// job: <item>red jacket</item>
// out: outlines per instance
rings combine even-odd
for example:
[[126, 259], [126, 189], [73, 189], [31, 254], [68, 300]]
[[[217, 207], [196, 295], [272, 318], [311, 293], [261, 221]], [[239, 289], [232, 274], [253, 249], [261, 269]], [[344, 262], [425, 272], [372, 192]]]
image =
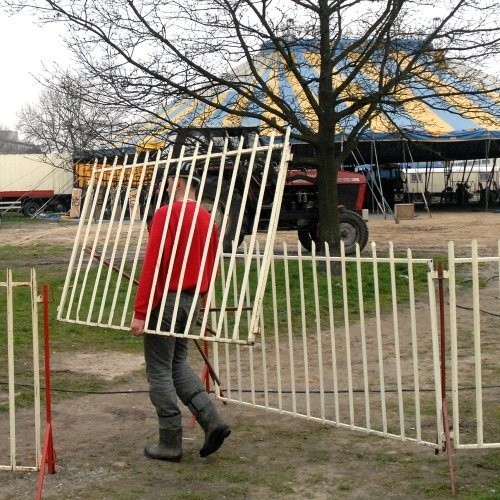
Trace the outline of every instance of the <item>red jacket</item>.
[[[200, 273], [202, 274], [200, 289], [200, 295], [205, 294], [208, 290], [215, 262], [218, 243], [218, 231], [215, 223], [213, 226], [204, 267], [201, 268], [202, 259], [209, 228], [210, 214], [200, 205], [191, 244], [187, 258], [187, 263], [182, 283], [180, 283], [180, 276], [186, 251], [187, 244], [196, 206], [195, 202], [187, 201], [175, 255], [172, 254], [183, 203], [177, 202], [158, 208], [151, 222], [149, 238], [134, 307], [135, 318], [145, 320], [154, 277], [157, 259], [160, 248], [164, 227], [169, 210], [173, 211], [170, 217], [154, 294], [152, 298], [151, 310], [159, 305], [165, 289], [169, 291], [186, 290], [195, 290]], [[166, 287], [166, 281], [170, 262], [173, 257], [174, 262], [170, 281]]]

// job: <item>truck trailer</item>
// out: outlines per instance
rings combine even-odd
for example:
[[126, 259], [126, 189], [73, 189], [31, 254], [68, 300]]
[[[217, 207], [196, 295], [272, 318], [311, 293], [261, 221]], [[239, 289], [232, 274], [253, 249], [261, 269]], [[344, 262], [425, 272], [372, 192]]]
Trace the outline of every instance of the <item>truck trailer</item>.
[[33, 216], [41, 210], [48, 211], [65, 212], [69, 210], [71, 203], [71, 194], [74, 182], [73, 177], [73, 164], [70, 156], [52, 154], [48, 155], [36, 154], [6, 154], [0, 156], [0, 210], [7, 211], [21, 211], [28, 216]]

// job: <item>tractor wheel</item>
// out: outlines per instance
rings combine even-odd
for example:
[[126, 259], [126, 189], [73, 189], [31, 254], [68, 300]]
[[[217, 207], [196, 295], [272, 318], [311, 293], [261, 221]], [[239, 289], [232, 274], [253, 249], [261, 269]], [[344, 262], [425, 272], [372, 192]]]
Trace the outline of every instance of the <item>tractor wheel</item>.
[[[344, 243], [345, 251], [345, 255], [351, 255], [356, 253], [356, 243], [358, 243], [361, 251], [365, 247], [368, 240], [368, 228], [364, 220], [355, 212], [345, 210], [340, 213], [340, 235], [341, 239]], [[312, 241], [316, 242], [316, 247], [318, 247], [319, 241], [319, 228], [317, 222], [312, 229], [298, 231], [298, 237], [301, 244], [307, 251], [311, 251], [312, 247]]]
[[[223, 242], [223, 251], [228, 253], [232, 251], [232, 243], [236, 236], [237, 224], [242, 202], [241, 194], [235, 189], [233, 193], [230, 210]], [[213, 211], [217, 188], [217, 179], [207, 179], [203, 193], [202, 204], [210, 213]], [[223, 185], [221, 189], [218, 205], [215, 216], [215, 222], [220, 231], [222, 225], [223, 218], [228, 198], [228, 191], [227, 186]], [[242, 242], [246, 233], [247, 219], [245, 214], [238, 240], [238, 247]]]

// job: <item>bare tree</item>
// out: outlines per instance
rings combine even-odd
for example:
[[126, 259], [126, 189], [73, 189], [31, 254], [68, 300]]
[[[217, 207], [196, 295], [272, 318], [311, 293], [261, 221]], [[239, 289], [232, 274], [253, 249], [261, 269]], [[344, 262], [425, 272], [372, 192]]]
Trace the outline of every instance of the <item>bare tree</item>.
[[[188, 97], [236, 116], [254, 117], [281, 133], [288, 126], [293, 127], [293, 138], [310, 144], [317, 168], [320, 209], [320, 240], [339, 245], [336, 180], [338, 169], [354, 150], [363, 136], [377, 120], [386, 126], [388, 131], [404, 133], [393, 121], [395, 114], [405, 117], [419, 103], [482, 119], [485, 127], [493, 126], [498, 115], [498, 83], [490, 85], [479, 70], [485, 59], [499, 54], [500, 36], [499, 9], [495, 0], [444, 0], [439, 3], [421, 0], [131, 0], [16, 0], [15, 6], [34, 7], [42, 20], [69, 23], [68, 39], [99, 103], [126, 104], [137, 111], [148, 111], [159, 124], [176, 125], [166, 111], [175, 101]], [[288, 100], [277, 83], [278, 75], [285, 75], [293, 84], [294, 100]], [[439, 75], [444, 67], [466, 84], [458, 86]], [[263, 55], [267, 50], [279, 55], [267, 66]], [[423, 9], [433, 13], [426, 16]]]
[[85, 85], [82, 81], [67, 72], [43, 80], [44, 89], [41, 93], [37, 104], [31, 104], [24, 106], [18, 115], [18, 129], [27, 140], [39, 146], [43, 153], [53, 153], [69, 155], [76, 159], [89, 155], [96, 144], [109, 145], [116, 133], [124, 127], [123, 114], [117, 110], [112, 110], [107, 106], [93, 102], [89, 98]]

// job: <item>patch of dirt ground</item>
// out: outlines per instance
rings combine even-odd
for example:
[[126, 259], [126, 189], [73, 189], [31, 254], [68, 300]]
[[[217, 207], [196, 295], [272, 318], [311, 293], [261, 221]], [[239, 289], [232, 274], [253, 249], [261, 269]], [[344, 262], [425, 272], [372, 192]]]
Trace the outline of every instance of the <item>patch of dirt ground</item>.
[[[458, 250], [470, 249], [471, 240], [477, 240], [479, 249], [497, 249], [500, 235], [500, 213], [492, 212], [453, 212], [437, 210], [417, 211], [413, 219], [401, 219], [397, 224], [391, 215], [370, 215], [368, 222], [369, 234], [369, 242], [375, 242], [380, 249], [387, 249], [388, 242], [392, 242], [396, 251], [410, 249], [415, 252], [429, 254], [445, 252], [448, 241], [453, 241]], [[44, 221], [35, 221], [31, 224], [4, 225], [0, 230], [0, 245], [30, 245], [35, 244], [72, 245], [77, 231], [77, 223], [65, 221], [58, 222]], [[277, 232], [276, 242], [285, 241], [294, 245], [297, 240], [296, 232]], [[368, 244], [363, 253], [371, 252]]]
[[[230, 498], [259, 499], [289, 498], [294, 499], [395, 498], [450, 498], [447, 454], [435, 455], [431, 448], [360, 433], [241, 405], [217, 403], [223, 417], [231, 424], [232, 434], [218, 453], [202, 460], [197, 454], [203, 440], [201, 428], [192, 425], [191, 415], [184, 409], [184, 457], [182, 462], [174, 464], [148, 460], [143, 454], [143, 445], [156, 439], [156, 419], [148, 395], [141, 354], [105, 351], [98, 354], [82, 352], [54, 353], [52, 367], [54, 371], [70, 371], [102, 378], [113, 388], [110, 394], [85, 394], [57, 401], [52, 408], [57, 474], [45, 476], [43, 498], [66, 499], [207, 499]], [[368, 222], [370, 237], [381, 251], [386, 251], [390, 240], [397, 252], [412, 248], [414, 254], [432, 256], [446, 253], [447, 241], [454, 241], [457, 255], [470, 255], [471, 240], [477, 239], [480, 255], [494, 255], [498, 250], [500, 213], [437, 212], [418, 212], [415, 218], [397, 223], [390, 217], [372, 216]], [[498, 498], [500, 494], [499, 451], [491, 450], [455, 450], [454, 459], [459, 498], [471, 498], [470, 492], [480, 490], [484, 498]], [[76, 233], [76, 223], [43, 222], [26, 225], [3, 226], [0, 230], [0, 245], [57, 244], [71, 246]], [[34, 497], [37, 475], [33, 472], [0, 471], [0, 499], [27, 499]], [[32, 411], [24, 410], [17, 415], [18, 458], [20, 462], [34, 460], [27, 445], [32, 441]], [[7, 463], [9, 440], [8, 413], [0, 413], [0, 466]], [[295, 234], [281, 232], [277, 238], [295, 244]], [[201, 368], [198, 353], [192, 348], [193, 365]], [[371, 253], [369, 244], [363, 253]]]

